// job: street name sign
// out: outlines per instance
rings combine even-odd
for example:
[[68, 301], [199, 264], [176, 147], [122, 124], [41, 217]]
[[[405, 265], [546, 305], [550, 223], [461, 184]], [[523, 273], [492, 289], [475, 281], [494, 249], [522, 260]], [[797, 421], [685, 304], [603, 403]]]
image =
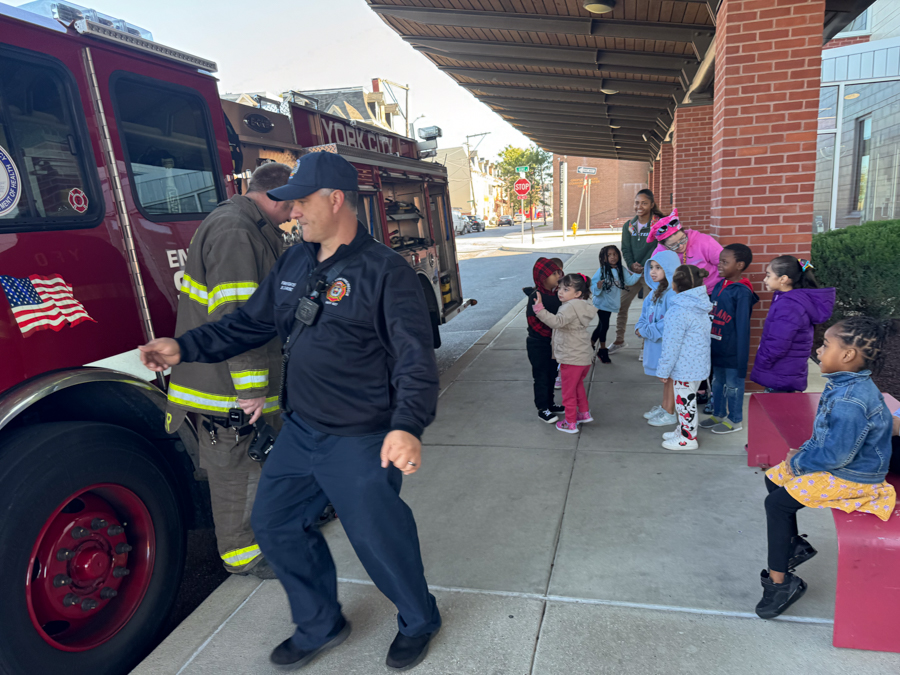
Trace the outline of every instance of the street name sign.
[[521, 173], [527, 173], [529, 170], [529, 166], [519, 166], [517, 167], [516, 168], [516, 172]]
[[579, 166], [576, 168], [577, 173], [588, 175], [596, 175], [597, 171], [596, 167]]

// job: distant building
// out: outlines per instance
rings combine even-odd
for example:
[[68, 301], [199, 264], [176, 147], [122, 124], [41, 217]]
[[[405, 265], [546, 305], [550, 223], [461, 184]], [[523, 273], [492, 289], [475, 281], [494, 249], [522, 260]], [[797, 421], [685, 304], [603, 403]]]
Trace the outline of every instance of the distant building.
[[500, 215], [504, 205], [500, 179], [496, 175], [497, 165], [489, 160], [479, 157], [476, 150], [469, 153], [466, 147], [438, 149], [436, 155], [431, 161], [444, 165], [448, 171], [450, 199], [453, 208], [459, 208], [463, 214], [481, 216], [487, 220]]
[[[645, 162], [566, 156], [567, 166], [567, 214], [554, 219], [554, 229], [561, 229], [563, 222], [569, 229], [573, 222], [578, 222], [580, 232], [588, 228], [619, 228], [634, 215], [634, 200], [637, 192], [647, 187], [647, 166]], [[556, 208], [559, 204], [559, 169], [560, 155], [553, 155], [553, 198], [548, 202]], [[655, 195], [660, 209], [667, 213], [671, 210], [670, 195]], [[587, 175], [576, 172], [579, 166], [597, 169], [595, 175]], [[590, 201], [586, 198], [586, 179], [589, 179]], [[588, 214], [588, 202], [591, 208]]]

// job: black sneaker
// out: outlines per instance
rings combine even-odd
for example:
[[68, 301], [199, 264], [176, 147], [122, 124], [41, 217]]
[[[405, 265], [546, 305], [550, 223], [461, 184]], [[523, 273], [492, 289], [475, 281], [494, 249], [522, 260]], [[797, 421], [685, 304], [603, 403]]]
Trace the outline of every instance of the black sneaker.
[[427, 655], [429, 643], [438, 631], [415, 638], [406, 636], [399, 632], [396, 636], [389, 649], [386, 660], [386, 665], [390, 668], [397, 671], [404, 671], [412, 669], [423, 661]]
[[253, 575], [262, 580], [273, 580], [278, 578], [266, 559], [263, 556], [260, 561], [251, 568], [234, 574], [241, 576]]
[[788, 563], [788, 571], [792, 572], [800, 565], [809, 560], [817, 554], [817, 550], [804, 538], [808, 535], [798, 535], [792, 539], [794, 547]]
[[560, 405], [551, 405], [549, 409], [551, 413], [560, 414], [565, 412], [565, 407]]
[[601, 348], [598, 352], [598, 356], [601, 362], [601, 363], [608, 364], [612, 362], [609, 356], [609, 352], [608, 348]]
[[310, 663], [317, 655], [326, 650], [336, 647], [346, 640], [351, 632], [351, 623], [344, 619], [344, 626], [335, 636], [319, 647], [311, 650], [300, 650], [293, 643], [291, 638], [287, 639], [274, 649], [270, 656], [270, 662], [280, 669], [285, 670], [298, 669]]
[[538, 413], [539, 418], [544, 422], [549, 423], [555, 423], [558, 419], [558, 415], [548, 408], [544, 410], [539, 410]]
[[775, 618], [781, 614], [805, 593], [808, 585], [801, 578], [789, 572], [785, 574], [784, 584], [775, 584], [769, 577], [768, 570], [761, 570], [760, 580], [764, 590], [763, 598], [757, 605], [755, 611], [760, 618], [767, 619]]

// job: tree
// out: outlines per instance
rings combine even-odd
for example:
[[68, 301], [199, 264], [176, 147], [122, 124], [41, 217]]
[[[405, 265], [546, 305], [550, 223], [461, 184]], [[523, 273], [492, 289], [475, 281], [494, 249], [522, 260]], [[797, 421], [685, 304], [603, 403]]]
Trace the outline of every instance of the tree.
[[504, 193], [509, 197], [510, 203], [518, 207], [519, 203], [514, 191], [514, 183], [522, 176], [516, 172], [516, 166], [529, 166], [529, 171], [525, 176], [532, 184], [531, 190], [521, 206], [526, 209], [530, 209], [534, 205], [546, 206], [543, 197], [544, 189], [552, 180], [552, 155], [535, 146], [524, 149], [511, 146], [506, 146], [498, 157], [498, 176], [502, 182]]

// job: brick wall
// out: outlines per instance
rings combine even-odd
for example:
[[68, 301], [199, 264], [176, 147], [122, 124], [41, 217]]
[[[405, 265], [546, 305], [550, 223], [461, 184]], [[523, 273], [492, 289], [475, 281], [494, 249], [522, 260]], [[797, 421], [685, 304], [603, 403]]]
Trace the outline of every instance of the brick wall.
[[660, 177], [661, 175], [660, 160], [658, 159], [653, 162], [654, 169], [652, 173], [652, 179], [653, 181], [651, 189], [658, 204], [661, 200], [660, 193], [660, 184], [661, 186]]
[[[576, 172], [579, 166], [594, 167], [598, 172], [590, 177], [590, 229], [618, 227], [633, 216], [633, 203], [635, 194], [646, 186], [646, 166], [643, 162], [623, 161], [618, 160], [568, 156], [568, 213], [565, 219], [554, 218], [554, 229], [560, 229], [563, 221], [569, 229], [577, 219], [580, 232], [585, 231], [588, 223], [587, 212], [588, 200], [582, 200], [585, 176]], [[557, 180], [554, 184], [553, 204], [558, 207]], [[554, 175], [558, 176], [559, 156], [554, 156]], [[581, 212], [579, 218], [579, 206], [581, 202]]]
[[666, 214], [670, 213], [674, 207], [674, 161], [675, 163], [673, 143], [665, 141], [662, 145], [660, 155], [660, 181], [659, 194], [655, 193], [657, 203], [661, 211]]
[[867, 43], [870, 41], [871, 35], [857, 35], [859, 36], [843, 37], [836, 37], [823, 46], [823, 50], [846, 46], [854, 44]]
[[679, 107], [676, 112], [674, 140], [675, 158], [674, 186], [675, 204], [679, 211], [680, 219], [691, 228], [709, 233], [711, 222], [711, 178], [713, 115], [714, 110], [712, 104]]
[[748, 274], [762, 300], [754, 314], [751, 335], [751, 361], [755, 354], [771, 295], [763, 291], [762, 279], [767, 262], [779, 254], [808, 256], [812, 232], [812, 210], [815, 173], [817, 115], [819, 98], [824, 0], [723, 0], [717, 20], [711, 196], [711, 231], [722, 244], [739, 241], [750, 245], [755, 259]]

